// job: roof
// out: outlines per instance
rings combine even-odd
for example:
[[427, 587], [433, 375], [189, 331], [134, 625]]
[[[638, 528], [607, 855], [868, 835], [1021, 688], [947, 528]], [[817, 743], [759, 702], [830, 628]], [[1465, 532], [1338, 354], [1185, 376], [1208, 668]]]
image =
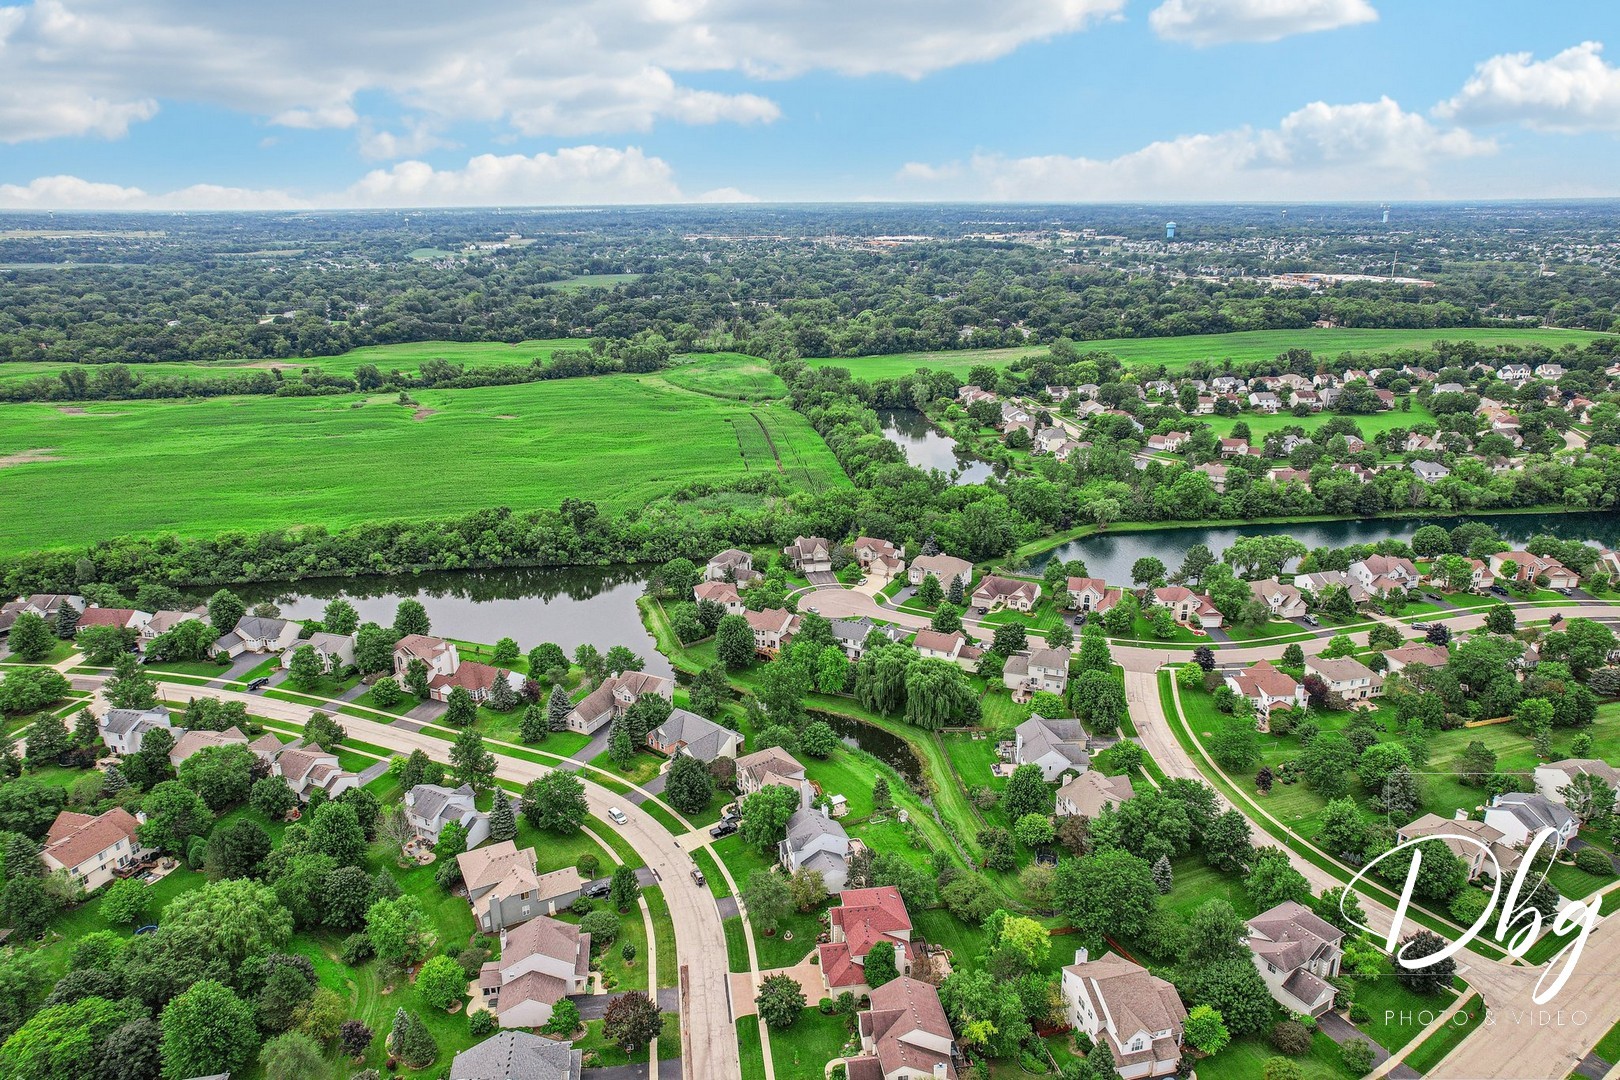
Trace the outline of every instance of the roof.
[[804, 779], [806, 769], [786, 750], [777, 745], [742, 756], [736, 760], [736, 773], [739, 778], [750, 777], [756, 786], [770, 776], [777, 776], [793, 780]]
[[734, 583], [722, 581], [704, 581], [694, 586], [694, 598], [699, 601], [707, 601], [724, 605], [740, 603], [740, 595]]
[[973, 597], [976, 599], [982, 595], [994, 599], [1020, 595], [1026, 595], [1037, 599], [1039, 595], [1039, 586], [1036, 582], [1024, 581], [994, 576], [986, 576], [973, 591]]
[[248, 615], [241, 618], [234, 628], [234, 632], [245, 640], [265, 640], [281, 637], [289, 625], [288, 620]]
[[1028, 663], [1030, 667], [1039, 667], [1052, 671], [1060, 671], [1066, 674], [1069, 666], [1070, 653], [1065, 650], [1049, 648], [1037, 648], [1030, 651]]
[[1056, 753], [1078, 767], [1089, 767], [1090, 757], [1086, 750], [1086, 733], [1079, 720], [1071, 719], [1047, 719], [1036, 714], [1016, 727], [1015, 731], [1020, 743], [1020, 756], [1025, 760], [1037, 760], [1049, 753]]
[[430, 681], [430, 686], [434, 688], [462, 688], [472, 691], [484, 691], [490, 689], [497, 680], [508, 677], [510, 673], [505, 669], [499, 668], [473, 661], [462, 661], [453, 673], [434, 675]]
[[1067, 592], [1078, 593], [1089, 590], [1101, 596], [1109, 590], [1105, 579], [1089, 577], [1068, 577], [1067, 582]]
[[1568, 829], [1574, 822], [1574, 817], [1567, 808], [1542, 795], [1513, 792], [1502, 794], [1492, 801], [1491, 807], [1502, 810], [1514, 816], [1532, 832], [1545, 828], [1552, 828], [1561, 832]]
[[1079, 815], [1090, 818], [1097, 817], [1105, 804], [1118, 804], [1135, 796], [1128, 777], [1123, 776], [1111, 777], [1094, 770], [1089, 770], [1080, 774], [1058, 789], [1057, 795], [1058, 801], [1072, 804]]
[[709, 560], [709, 564], [721, 566], [743, 564], [751, 565], [752, 557], [750, 553], [734, 548], [728, 548], [718, 553]]
[[1443, 667], [1449, 660], [1449, 652], [1445, 647], [1425, 644], [1412, 644], [1388, 650], [1384, 654], [1387, 658], [1403, 665], [1415, 664], [1433, 667]]
[[1588, 759], [1571, 758], [1547, 763], [1539, 767], [1559, 770], [1571, 776], [1583, 773], [1590, 773], [1603, 779], [1613, 787], [1620, 788], [1620, 769], [1600, 759]]
[[64, 869], [69, 869], [92, 859], [121, 840], [127, 840], [133, 849], [139, 846], [136, 836], [138, 820], [122, 807], [116, 807], [96, 817], [64, 811], [54, 821], [46, 837], [47, 844], [42, 854]]
[[1262, 660], [1248, 668], [1227, 674], [1227, 679], [1236, 684], [1236, 693], [1252, 699], [1263, 695], [1270, 698], [1295, 698], [1299, 686], [1293, 678], [1275, 668], [1269, 660]]
[[[1292, 970], [1319, 956], [1338, 948], [1344, 936], [1340, 930], [1318, 916], [1308, 908], [1294, 901], [1285, 901], [1250, 920], [1250, 947], [1253, 952], [1285, 971]], [[1308, 1003], [1314, 1001], [1314, 995], [1295, 994]]]
[[822, 836], [830, 836], [848, 845], [848, 835], [843, 826], [836, 820], [818, 810], [801, 808], [791, 816], [786, 826], [785, 840], [791, 851], [802, 848], [815, 839]]
[[920, 650], [925, 649], [949, 654], [953, 654], [967, 644], [967, 638], [959, 631], [945, 633], [928, 629], [918, 630], [913, 642], [914, 647]]
[[1167, 981], [1152, 975], [1144, 967], [1115, 954], [1109, 954], [1097, 959], [1066, 966], [1063, 970], [1079, 979], [1100, 1003], [1112, 1023], [1112, 1032], [1127, 1038], [1141, 1032], [1176, 1031], [1186, 1019], [1187, 1013], [1174, 987]]
[[[1504, 871], [1518, 863], [1517, 853], [1503, 843], [1504, 835], [1501, 831], [1480, 821], [1443, 818], [1433, 813], [1427, 813], [1397, 830], [1397, 837], [1406, 840], [1448, 834], [1454, 837], [1459, 834], [1470, 837], [1489, 846]], [[1458, 839], [1445, 838], [1440, 841], [1467, 864], [1471, 866], [1480, 853], [1476, 846]]]
[[76, 625], [80, 629], [93, 626], [104, 626], [127, 627], [136, 613], [134, 609], [93, 607], [85, 610], [81, 615]]
[[926, 571], [946, 579], [971, 573], [974, 564], [966, 560], [945, 554], [921, 555], [913, 559], [911, 565], [914, 570]]
[[155, 636], [166, 632], [183, 621], [201, 620], [205, 613], [205, 609], [199, 610], [195, 609], [190, 611], [160, 610], [155, 612], [147, 622], [147, 630]]
[[686, 709], [675, 708], [664, 723], [649, 733], [648, 739], [660, 746], [668, 747], [684, 744], [687, 754], [701, 761], [708, 762], [718, 757], [725, 743], [735, 737], [736, 733]]
[[404, 651], [413, 656], [425, 659], [445, 650], [449, 647], [447, 642], [443, 639], [426, 635], [411, 634], [401, 638], [394, 646], [394, 651]]
[[247, 745], [248, 741], [245, 735], [233, 726], [223, 732], [192, 730], [186, 731], [178, 737], [170, 752], [170, 760], [177, 763], [206, 748], [228, 745]]
[[632, 699], [647, 693], [658, 693], [666, 697], [672, 696], [673, 681], [664, 677], [643, 672], [623, 672], [606, 679], [589, 694], [573, 706], [573, 710], [587, 720], [592, 720], [612, 709], [616, 694], [621, 690]]
[[474, 793], [468, 784], [456, 789], [420, 783], [409, 790], [411, 813], [418, 817], [430, 821], [438, 822], [447, 809], [459, 805], [464, 799], [469, 806]]
[[1315, 672], [1330, 682], [1338, 682], [1360, 680], [1374, 680], [1378, 675], [1361, 662], [1349, 657], [1328, 659], [1316, 656], [1306, 658], [1307, 672]]
[[327, 753], [316, 743], [308, 746], [284, 750], [278, 755], [276, 762], [281, 776], [292, 781], [302, 781], [317, 765], [327, 762], [335, 761], [335, 756]]
[[524, 1031], [502, 1031], [454, 1056], [449, 1075], [450, 1080], [579, 1080], [582, 1067], [582, 1051], [573, 1050], [570, 1045]]
[[870, 992], [871, 1009], [859, 1014], [860, 1034], [873, 1040], [873, 1054], [884, 1077], [905, 1069], [932, 1077], [937, 1065], [943, 1065], [944, 1077], [955, 1080], [957, 1073], [949, 1050], [942, 1052], [928, 1044], [936, 1040], [954, 1046], [954, 1035], [934, 986], [902, 975]]
[[796, 537], [792, 544], [784, 549], [784, 553], [791, 553], [798, 558], [802, 559], [810, 557], [818, 553], [824, 554], [829, 553], [831, 549], [828, 542], [825, 538], [813, 537]]
[[499, 964], [504, 967], [529, 956], [542, 955], [570, 962], [576, 962], [584, 950], [588, 962], [589, 935], [581, 933], [578, 927], [546, 916], [538, 916], [505, 932]]
[[780, 632], [786, 629], [795, 616], [791, 611], [767, 608], [759, 611], [747, 610], [741, 613], [754, 631]]
[[170, 723], [170, 713], [166, 707], [160, 705], [148, 710], [112, 709], [104, 714], [100, 721], [100, 727], [106, 733], [114, 735], [124, 735], [143, 720], [163, 727]]

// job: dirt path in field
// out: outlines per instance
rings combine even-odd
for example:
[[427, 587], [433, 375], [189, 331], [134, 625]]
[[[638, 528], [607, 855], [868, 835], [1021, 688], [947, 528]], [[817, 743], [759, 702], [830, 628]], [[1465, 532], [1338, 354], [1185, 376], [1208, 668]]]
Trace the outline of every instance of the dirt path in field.
[[0, 468], [2, 468], [33, 463], [60, 460], [53, 448], [37, 448], [10, 455], [0, 455]]
[[438, 410], [422, 407], [416, 409], [413, 415], [413, 419], [417, 421], [422, 421], [433, 415], [437, 414]]

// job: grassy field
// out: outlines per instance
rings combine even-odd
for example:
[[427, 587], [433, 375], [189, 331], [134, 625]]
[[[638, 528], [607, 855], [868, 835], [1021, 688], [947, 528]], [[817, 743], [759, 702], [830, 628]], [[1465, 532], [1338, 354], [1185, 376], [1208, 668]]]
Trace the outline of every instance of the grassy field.
[[638, 507], [693, 482], [726, 483], [755, 472], [779, 472], [797, 486], [819, 491], [848, 485], [834, 458], [804, 419], [784, 406], [751, 407], [688, 391], [642, 376], [616, 376], [468, 390], [419, 392], [420, 409], [398, 406], [388, 395], [297, 398], [254, 397], [94, 404], [75, 415], [45, 404], [8, 405], [0, 434], [0, 457], [32, 451], [47, 459], [0, 469], [0, 503], [34, 508], [0, 519], [0, 553], [172, 530], [190, 535], [314, 523], [335, 527], [387, 517], [434, 518], [501, 503], [518, 509], [555, 505], [570, 495], [592, 498], [609, 511]]
[[[1503, 346], [1545, 345], [1554, 348], [1570, 343], [1581, 345], [1606, 336], [1586, 331], [1554, 329], [1497, 329], [1407, 330], [1314, 328], [1297, 330], [1272, 330], [1162, 338], [1103, 339], [1076, 343], [1082, 351], [1109, 351], [1131, 366], [1162, 364], [1175, 371], [1200, 360], [1246, 362], [1271, 359], [1289, 348], [1306, 348], [1320, 356], [1335, 357], [1346, 352], [1373, 352], [1427, 348], [1437, 341], [1469, 341], [1480, 345]], [[1046, 353], [1045, 347], [907, 353], [873, 357], [809, 359], [812, 366], [843, 366], [862, 378], [891, 378], [911, 373], [920, 367], [950, 371], [964, 377], [974, 365], [1004, 366], [1021, 357]]]
[[[1285, 411], [1274, 415], [1247, 413], [1234, 417], [1211, 416], [1202, 418], [1219, 438], [1229, 437], [1233, 426], [1239, 422], [1246, 423], [1251, 433], [1250, 442], [1259, 446], [1268, 434], [1296, 426], [1302, 427], [1307, 433], [1314, 433], [1332, 418], [1329, 414], [1317, 414], [1303, 419]], [[1410, 411], [1396, 410], [1352, 417], [1367, 441], [1394, 428], [1409, 428], [1422, 423], [1434, 424], [1436, 419], [1426, 406], [1413, 399]]]
[[630, 283], [639, 280], [643, 275], [636, 273], [613, 273], [609, 274], [593, 274], [579, 275], [546, 284], [546, 288], [564, 292], [575, 292], [590, 288], [612, 288], [618, 285]]

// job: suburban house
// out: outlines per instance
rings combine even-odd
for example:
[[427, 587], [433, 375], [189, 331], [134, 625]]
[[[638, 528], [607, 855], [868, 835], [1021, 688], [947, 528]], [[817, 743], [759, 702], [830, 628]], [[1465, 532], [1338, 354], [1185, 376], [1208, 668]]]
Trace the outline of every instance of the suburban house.
[[1275, 393], [1267, 391], [1251, 393], [1248, 399], [1250, 407], [1257, 412], [1268, 414], [1276, 414], [1282, 407], [1282, 403]]
[[481, 702], [489, 697], [493, 686], [498, 679], [505, 679], [515, 691], [524, 681], [517, 673], [476, 662], [462, 662], [454, 644], [439, 638], [423, 635], [408, 635], [395, 644], [393, 655], [395, 678], [405, 686], [412, 660], [420, 660], [427, 664], [429, 695], [434, 701], [447, 701], [452, 691], [458, 687], [466, 690], [475, 701]]
[[1313, 573], [1297, 575], [1294, 580], [1295, 586], [1309, 592], [1319, 598], [1323, 590], [1330, 587], [1345, 588], [1353, 604], [1361, 604], [1372, 598], [1370, 592], [1358, 581], [1343, 571], [1323, 571]]
[[501, 1031], [454, 1056], [447, 1080], [581, 1080], [583, 1051], [572, 1049], [570, 1045], [522, 1031]]
[[1350, 564], [1348, 574], [1371, 593], [1382, 596], [1396, 589], [1410, 590], [1418, 584], [1419, 576], [1412, 562], [1403, 558], [1384, 556], [1376, 554]]
[[239, 729], [233, 726], [222, 732], [195, 730], [173, 729], [176, 733], [176, 741], [170, 752], [170, 764], [177, 768], [181, 763], [192, 755], [206, 748], [231, 745], [248, 746], [249, 740]]
[[1247, 668], [1226, 672], [1225, 683], [1235, 695], [1248, 699], [1254, 706], [1257, 715], [1263, 718], [1275, 707], [1302, 708], [1306, 705], [1306, 690], [1290, 676], [1279, 670], [1268, 660], [1262, 660]]
[[971, 601], [974, 606], [987, 611], [999, 605], [1011, 610], [1031, 612], [1040, 600], [1040, 584], [1033, 582], [1017, 580], [987, 575], [972, 592]]
[[830, 620], [831, 629], [836, 642], [851, 660], [857, 660], [863, 655], [868, 637], [874, 631], [889, 642], [897, 643], [904, 639], [906, 630], [894, 624], [879, 624], [864, 616], [859, 618]]
[[172, 629], [179, 624], [186, 621], [203, 621], [206, 617], [206, 607], [199, 607], [188, 611], [158, 610], [140, 626], [140, 643], [143, 650], [147, 643]]
[[501, 960], [486, 962], [480, 971], [479, 987], [482, 1006], [495, 1014], [502, 1028], [530, 1028], [543, 1026], [550, 1018], [554, 1004], [565, 997], [587, 992], [590, 981], [590, 934], [580, 932], [578, 927], [542, 915], [501, 933]]
[[784, 646], [785, 642], [797, 626], [798, 618], [796, 614], [785, 609], [766, 608], [760, 611], [746, 611], [742, 613], [754, 634], [756, 651], [771, 657]]
[[1247, 942], [1255, 964], [1272, 997], [1289, 1012], [1319, 1017], [1331, 1008], [1336, 989], [1327, 981], [1339, 975], [1343, 955], [1342, 932], [1296, 901], [1285, 901], [1249, 921]]
[[1190, 437], [1187, 432], [1174, 431], [1168, 433], [1152, 435], [1147, 438], [1146, 445], [1149, 450], [1173, 453], [1178, 452]]
[[736, 758], [736, 780], [740, 796], [745, 797], [771, 785], [788, 786], [797, 791], [801, 790], [806, 780], [805, 768], [786, 749], [774, 746]]
[[1138, 964], [1112, 953], [1090, 961], [1087, 949], [1078, 949], [1073, 964], [1063, 967], [1061, 985], [1065, 1014], [1071, 1025], [1097, 1042], [1106, 1042], [1121, 1080], [1174, 1075], [1180, 1066], [1183, 1028], [1187, 1013], [1174, 986]]
[[807, 782], [801, 789], [801, 808], [792, 815], [787, 824], [785, 838], [778, 844], [778, 861], [789, 874], [805, 867], [820, 873], [828, 894], [842, 892], [847, 880], [851, 841], [842, 825], [832, 817], [829, 811], [810, 806], [809, 788]]
[[1217, 441], [1220, 457], [1224, 458], [1245, 456], [1249, 453], [1250, 447], [1247, 439], [1237, 438], [1222, 438]]
[[126, 756], [139, 751], [146, 733], [156, 728], [172, 729], [171, 715], [165, 706], [157, 705], [147, 710], [109, 709], [98, 718], [98, 728], [103, 742], [115, 755]]
[[1411, 665], [1435, 668], [1443, 667], [1449, 660], [1450, 653], [1442, 646], [1423, 644], [1409, 644], [1385, 651], [1386, 671], [1390, 673], [1398, 672]]
[[1262, 580], [1249, 582], [1249, 588], [1254, 598], [1265, 604], [1274, 616], [1284, 619], [1294, 619], [1307, 614], [1307, 605], [1299, 588], [1279, 582], [1275, 577]]
[[336, 756], [323, 750], [319, 745], [311, 744], [307, 746], [292, 746], [281, 748], [275, 753], [271, 762], [271, 775], [281, 776], [301, 801], [306, 801], [314, 790], [321, 790], [330, 798], [334, 798], [346, 791], [359, 786], [359, 775], [342, 769]]
[[138, 862], [143, 849], [135, 833], [141, 820], [120, 806], [99, 815], [92, 816], [65, 810], [58, 815], [47, 833], [41, 857], [51, 871], [62, 871], [77, 885], [88, 893], [112, 881], [117, 869]]
[[255, 653], [278, 652], [285, 650], [297, 642], [302, 629], [300, 624], [288, 620], [248, 615], [240, 619], [232, 631], [218, 638], [212, 647], [214, 655], [222, 653], [232, 658], [247, 652]]
[[1066, 691], [1070, 654], [1067, 650], [1040, 648], [1015, 653], [1007, 657], [1003, 669], [1003, 684], [1010, 690], [1015, 701], [1027, 701], [1035, 692], [1046, 691], [1060, 695]]
[[858, 996], [868, 991], [864, 970], [865, 957], [876, 943], [887, 941], [893, 946], [896, 967], [901, 975], [910, 975], [917, 952], [917, 943], [913, 939], [912, 922], [897, 887], [884, 887], [844, 890], [840, 895], [840, 905], [829, 909], [829, 943], [818, 945], [818, 958], [824, 984], [834, 994], [849, 989]]
[[1066, 772], [1085, 772], [1090, 767], [1090, 756], [1087, 750], [1087, 735], [1080, 721], [1075, 719], [1048, 719], [1035, 714], [1015, 728], [1013, 759], [1017, 765], [1034, 764], [1040, 768], [1043, 780], [1049, 783], [1057, 782]]
[[575, 705], [565, 718], [568, 730], [589, 734], [619, 716], [645, 694], [655, 694], [671, 701], [673, 697], [674, 681], [670, 678], [638, 671], [627, 671], [611, 675]]
[[1524, 847], [1532, 836], [1544, 829], [1553, 830], [1561, 844], [1565, 845], [1578, 834], [1580, 823], [1563, 804], [1541, 795], [1510, 791], [1493, 797], [1484, 811], [1484, 822], [1502, 833], [1504, 843], [1514, 847]]
[[740, 614], [744, 612], [745, 606], [734, 583], [718, 580], [704, 580], [693, 587], [694, 600], [701, 603], [705, 601], [717, 604], [723, 608], [727, 614]]
[[84, 610], [76, 625], [76, 633], [92, 627], [109, 626], [121, 629], [139, 630], [152, 615], [135, 609], [91, 607]]
[[708, 561], [703, 575], [706, 581], [726, 581], [742, 585], [760, 575], [753, 569], [752, 554], [733, 548], [722, 551]]
[[1316, 675], [1324, 681], [1329, 692], [1337, 694], [1348, 703], [1382, 695], [1384, 678], [1357, 660], [1348, 657], [1332, 659], [1313, 656], [1306, 659], [1305, 672], [1307, 676]]
[[973, 563], [953, 556], [940, 554], [936, 555], [921, 555], [912, 560], [908, 573], [908, 581], [912, 586], [920, 585], [925, 576], [932, 575], [939, 579], [942, 586], [948, 594], [953, 579], [960, 581], [964, 590], [969, 586], [973, 572]]
[[1066, 583], [1072, 609], [1087, 612], [1093, 611], [1105, 612], [1119, 602], [1123, 594], [1121, 589], [1108, 587], [1103, 579], [1084, 577], [1070, 577]]
[[1188, 626], [1195, 617], [1201, 627], [1220, 627], [1222, 622], [1221, 614], [1207, 595], [1197, 594], [1181, 585], [1154, 589], [1149, 595], [1153, 603], [1170, 609], [1176, 621]]
[[855, 559], [865, 573], [880, 580], [889, 581], [899, 576], [905, 569], [905, 549], [903, 545], [897, 546], [886, 540], [862, 536], [855, 541], [854, 550]]
[[1448, 819], [1429, 812], [1410, 823], [1397, 829], [1396, 838], [1398, 843], [1432, 836], [1444, 844], [1466, 865], [1469, 881], [1485, 873], [1495, 877], [1513, 873], [1522, 855], [1505, 842], [1503, 834], [1495, 827], [1468, 818], [1465, 811], [1458, 809], [1456, 817]]
[[664, 723], [648, 733], [646, 740], [649, 749], [671, 758], [681, 753], [707, 764], [721, 757], [735, 758], [742, 745], [742, 734], [721, 726], [693, 712], [676, 707]]
[[1216, 463], [1205, 462], [1197, 465], [1193, 470], [1201, 473], [1210, 479], [1212, 488], [1216, 493], [1225, 493], [1229, 470], [1227, 466]]
[[1579, 576], [1555, 560], [1534, 555], [1524, 551], [1510, 551], [1490, 555], [1489, 562], [1491, 573], [1509, 580], [1540, 584], [1544, 577], [1546, 586], [1550, 588], [1576, 588], [1579, 584]]
[[481, 931], [487, 933], [503, 931], [538, 916], [550, 916], [572, 904], [585, 885], [578, 870], [573, 865], [545, 874], [538, 874], [536, 854], [533, 848], [519, 849], [509, 840], [459, 854], [457, 859], [474, 917]]
[[49, 621], [54, 620], [63, 606], [69, 603], [79, 607], [83, 602], [81, 597], [67, 594], [33, 594], [0, 604], [0, 635], [8, 634], [17, 617], [25, 612], [35, 614]]
[[1566, 787], [1579, 775], [1587, 773], [1597, 776], [1610, 785], [1617, 793], [1617, 802], [1620, 802], [1620, 770], [1600, 759], [1577, 759], [1571, 758], [1539, 765], [1535, 768], [1534, 775], [1537, 793], [1560, 803], [1565, 801], [1560, 789]]
[[455, 789], [429, 784], [419, 784], [407, 791], [404, 797], [404, 807], [407, 818], [417, 835], [432, 844], [436, 844], [443, 828], [452, 821], [460, 823], [466, 831], [467, 846], [470, 850], [487, 840], [489, 833], [489, 817], [476, 809], [474, 792], [469, 784]]
[[1087, 769], [1058, 789], [1055, 809], [1057, 816], [1078, 816], [1093, 818], [1099, 815], [1105, 805], [1117, 806], [1135, 795], [1128, 776], [1107, 776], [1096, 770]]
[[818, 537], [796, 537], [793, 543], [782, 549], [783, 555], [787, 557], [793, 567], [803, 573], [831, 572], [831, 546], [826, 539]]
[[1410, 463], [1410, 468], [1420, 481], [1426, 484], [1432, 484], [1449, 476], [1451, 471], [1441, 463], [1420, 460], [1416, 460]]
[[957, 1061], [962, 1058], [937, 991], [932, 985], [903, 975], [870, 992], [870, 1008], [857, 1014], [862, 1053], [845, 1061], [846, 1080], [958, 1080]]
[[961, 631], [946, 633], [926, 629], [918, 631], [912, 643], [919, 654], [925, 657], [949, 660], [969, 672], [975, 671], [984, 651], [981, 647], [973, 645]]
[[994, 394], [983, 390], [980, 386], [973, 384], [961, 386], [957, 393], [957, 399], [964, 406], [970, 405], [980, 400], [993, 401], [998, 400]]
[[306, 647], [312, 649], [326, 671], [336, 673], [354, 665], [355, 636], [316, 632], [310, 638], [297, 641], [282, 653], [280, 667], [290, 668], [297, 652]]

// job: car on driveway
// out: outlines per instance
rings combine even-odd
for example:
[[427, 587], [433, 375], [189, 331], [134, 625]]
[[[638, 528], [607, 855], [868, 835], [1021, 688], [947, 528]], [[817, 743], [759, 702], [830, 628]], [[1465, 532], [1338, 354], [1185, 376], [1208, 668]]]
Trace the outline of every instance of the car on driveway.
[[269, 677], [258, 677], [249, 682], [246, 688], [249, 692], [261, 689], [269, 685], [270, 681]]
[[582, 891], [582, 895], [590, 899], [600, 899], [609, 896], [611, 891], [611, 883], [606, 879], [587, 886]]
[[616, 807], [610, 807], [607, 812], [608, 817], [617, 824], [622, 825], [627, 824], [627, 817], [622, 810]]
[[1301, 617], [1301, 621], [1307, 625], [1313, 627], [1318, 627], [1320, 624], [1318, 619], [1313, 615], [1307, 614], [1302, 616]]
[[710, 829], [710, 834], [713, 839], [722, 839], [735, 833], [738, 831], [738, 825], [732, 821], [723, 821]]
[[1492, 585], [1489, 590], [1493, 594], [1505, 598], [1509, 596], [1508, 592], [1504, 587], [1497, 585]]

